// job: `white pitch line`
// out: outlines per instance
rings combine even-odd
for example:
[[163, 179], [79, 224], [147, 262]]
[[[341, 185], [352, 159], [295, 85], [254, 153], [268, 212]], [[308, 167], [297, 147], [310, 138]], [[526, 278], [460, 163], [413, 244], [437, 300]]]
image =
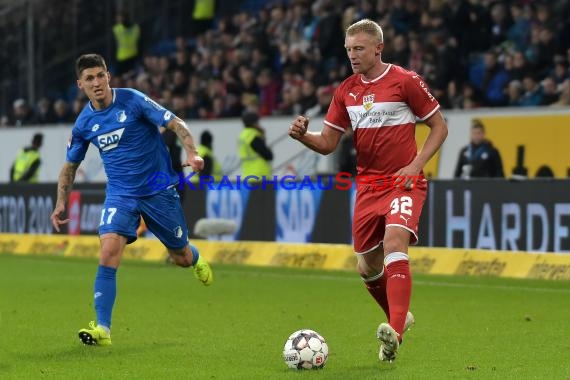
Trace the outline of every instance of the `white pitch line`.
[[[514, 291], [526, 291], [560, 293], [570, 293], [570, 288], [549, 288], [522, 286], [497, 285], [479, 284], [469, 284], [446, 281], [439, 282], [437, 281], [413, 280], [413, 284], [420, 285], [438, 287], [470, 288], [475, 289], [488, 289]], [[270, 277], [284, 278], [299, 277], [305, 279], [330, 280], [333, 281], [360, 281], [359, 277], [352, 278], [348, 277], [325, 274], [286, 273], [280, 273], [260, 271], [248, 271], [232, 270], [216, 269], [217, 273], [244, 275]]]

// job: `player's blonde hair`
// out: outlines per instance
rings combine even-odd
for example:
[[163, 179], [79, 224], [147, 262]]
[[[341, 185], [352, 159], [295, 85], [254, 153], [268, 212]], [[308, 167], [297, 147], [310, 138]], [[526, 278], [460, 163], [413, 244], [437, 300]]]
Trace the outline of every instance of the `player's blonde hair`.
[[360, 33], [365, 33], [370, 35], [374, 37], [379, 43], [383, 43], [383, 33], [382, 29], [379, 24], [369, 19], [363, 19], [356, 22], [349, 26], [346, 31], [346, 36], [351, 36]]

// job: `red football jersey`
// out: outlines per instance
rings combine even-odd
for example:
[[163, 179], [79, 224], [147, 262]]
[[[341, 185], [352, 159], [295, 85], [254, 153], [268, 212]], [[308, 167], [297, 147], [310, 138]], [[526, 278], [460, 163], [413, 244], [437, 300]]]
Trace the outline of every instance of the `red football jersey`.
[[391, 63], [380, 76], [370, 81], [365, 81], [360, 74], [354, 74], [342, 82], [335, 91], [334, 96], [324, 121], [325, 125], [341, 132], [350, 127], [354, 129], [354, 142], [357, 155], [357, 174], [362, 175], [382, 175], [389, 176], [411, 163], [418, 153], [415, 138], [415, 127], [416, 119], [425, 120], [434, 114], [441, 107], [429, 90], [427, 85], [419, 75]]

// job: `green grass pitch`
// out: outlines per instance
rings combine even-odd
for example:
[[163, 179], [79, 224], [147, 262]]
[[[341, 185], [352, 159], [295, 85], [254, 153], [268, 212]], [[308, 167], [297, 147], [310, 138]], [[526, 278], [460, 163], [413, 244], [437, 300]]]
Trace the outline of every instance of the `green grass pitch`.
[[[195, 280], [191, 271], [160, 263], [124, 262], [118, 273], [118, 294], [113, 321], [113, 347], [82, 346], [76, 332], [94, 318], [92, 286], [97, 264], [95, 260], [0, 255], [0, 379], [353, 379], [570, 379], [570, 283], [486, 278], [465, 278], [415, 275], [411, 310], [416, 316], [416, 326], [406, 334], [398, 359], [392, 364], [379, 363], [377, 356], [376, 326], [385, 319], [355, 273], [215, 265], [215, 284], [206, 288]], [[281, 357], [282, 348], [289, 333], [302, 328], [312, 328], [326, 337], [331, 353], [324, 369], [317, 371], [296, 371], [287, 369]]]

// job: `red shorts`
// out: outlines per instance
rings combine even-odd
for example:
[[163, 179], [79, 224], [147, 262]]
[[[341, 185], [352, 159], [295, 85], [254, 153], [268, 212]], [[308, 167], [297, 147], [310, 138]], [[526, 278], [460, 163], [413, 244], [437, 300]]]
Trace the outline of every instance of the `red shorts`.
[[416, 244], [418, 240], [417, 236], [419, 220], [427, 194], [427, 180], [423, 179], [417, 181], [413, 188], [408, 190], [397, 187], [378, 190], [371, 185], [363, 185], [358, 188], [354, 207], [353, 228], [354, 251], [358, 254], [366, 253], [375, 249], [383, 242], [386, 226], [396, 226], [406, 229], [411, 233], [410, 240], [411, 245]]

